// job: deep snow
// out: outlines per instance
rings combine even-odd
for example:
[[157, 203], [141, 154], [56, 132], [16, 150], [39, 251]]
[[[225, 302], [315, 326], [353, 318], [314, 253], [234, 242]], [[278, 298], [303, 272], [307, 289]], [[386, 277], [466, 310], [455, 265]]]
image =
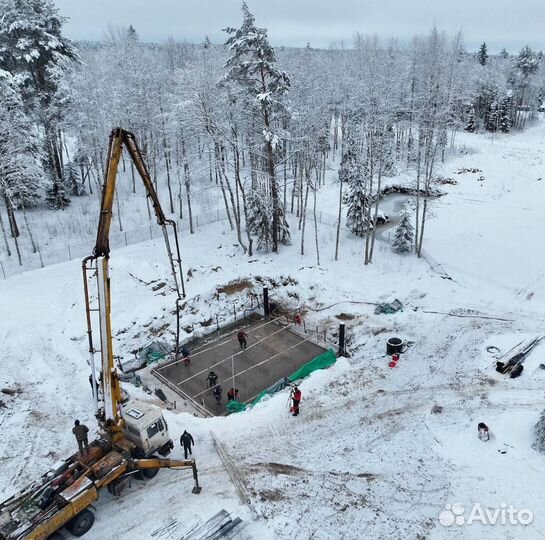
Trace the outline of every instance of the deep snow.
[[[363, 242], [343, 231], [340, 260], [333, 261], [335, 228], [320, 224], [321, 267], [316, 267], [311, 222], [307, 226], [306, 256], [300, 257], [296, 222], [292, 222], [293, 245], [277, 254], [259, 254], [249, 260], [241, 254], [227, 223], [217, 223], [181, 240], [186, 269], [192, 268], [183, 325], [193, 325], [195, 335], [207, 329], [198, 325], [218, 312], [227, 319], [233, 303], [244, 304], [246, 295], [215, 295], [216, 287], [236, 279], [260, 276], [279, 281], [272, 293], [292, 308], [305, 308], [307, 324], [328, 327], [332, 336], [341, 313], [349, 314], [352, 356], [304, 381], [300, 418], [288, 415], [286, 391], [258, 405], [254, 410], [225, 418], [203, 419], [186, 412], [166, 411], [173, 439], [187, 428], [193, 435], [203, 491], [198, 497], [190, 494], [192, 483], [189, 472], [163, 471], [146, 486], [136, 483], [124, 497], [115, 501], [105, 492], [97, 506], [97, 522], [86, 539], [151, 538], [151, 533], [174, 517], [187, 524], [207, 519], [222, 507], [249, 521], [242, 537], [321, 539], [338, 538], [395, 539], [510, 538], [541, 539], [545, 533], [545, 458], [531, 449], [533, 427], [544, 407], [543, 343], [529, 356], [522, 377], [512, 380], [494, 371], [495, 359], [485, 348], [495, 344], [504, 354], [517, 344], [543, 333], [545, 319], [543, 230], [545, 226], [543, 164], [545, 123], [509, 136], [459, 135], [459, 143], [473, 149], [448, 161], [441, 172], [459, 181], [458, 185], [442, 186], [448, 195], [432, 203], [432, 217], [426, 225], [426, 260], [392, 254], [387, 242], [377, 243], [374, 264], [363, 267]], [[20, 387], [21, 394], [1, 396], [7, 407], [0, 409], [0, 497], [4, 498], [75, 448], [70, 428], [75, 417], [94, 426], [88, 374], [80, 264], [74, 261], [12, 277], [0, 283], [0, 338], [5, 356], [0, 368], [0, 387]], [[116, 353], [130, 358], [130, 350], [148, 340], [151, 331], [172, 322], [173, 295], [142, 283], [169, 276], [162, 244], [154, 241], [113, 251], [111, 261], [113, 320]], [[492, 509], [509, 503], [535, 513], [532, 525], [440, 525], [438, 518], [445, 506], [460, 503], [468, 510], [475, 502]], [[210, 430], [219, 437], [236, 463], [259, 518], [240, 500], [212, 445]], [[384, 342], [393, 334], [414, 342], [394, 369], [388, 368]], [[337, 188], [331, 174], [318, 202], [321, 209], [335, 216]], [[403, 301], [404, 311], [391, 316], [374, 314], [373, 306], [361, 302], [381, 302], [396, 299]], [[477, 422], [486, 421], [494, 437], [486, 444], [477, 439]], [[454, 174], [461, 167], [478, 167], [482, 173]], [[291, 276], [298, 283], [281, 286], [279, 276]], [[131, 394], [147, 396], [128, 384]], [[432, 413], [433, 405], [442, 406], [442, 413]]]

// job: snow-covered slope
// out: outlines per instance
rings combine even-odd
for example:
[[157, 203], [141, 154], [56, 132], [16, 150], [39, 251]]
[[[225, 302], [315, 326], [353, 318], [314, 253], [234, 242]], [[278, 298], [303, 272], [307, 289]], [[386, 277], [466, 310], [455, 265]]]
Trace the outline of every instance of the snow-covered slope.
[[[545, 125], [540, 124], [525, 133], [506, 137], [463, 136], [464, 142], [475, 150], [449, 161], [442, 172], [460, 183], [444, 187], [448, 194], [433, 204], [425, 240], [426, 260], [393, 254], [386, 242], [377, 243], [374, 264], [363, 267], [363, 243], [343, 232], [339, 262], [334, 261], [335, 228], [320, 224], [321, 267], [317, 267], [309, 232], [306, 256], [300, 257], [295, 220], [292, 225], [294, 244], [277, 255], [263, 254], [247, 259], [236, 246], [227, 223], [216, 224], [182, 241], [186, 269], [192, 268], [184, 324], [197, 333], [216, 311], [226, 316], [234, 300], [243, 304], [246, 295], [215, 295], [217, 286], [242, 278], [290, 276], [298, 283], [272, 290], [274, 296], [293, 307], [306, 307], [307, 324], [337, 328], [336, 315], [348, 314], [353, 356], [304, 381], [300, 418], [289, 416], [285, 391], [247, 412], [226, 418], [202, 419], [187, 413], [166, 413], [175, 439], [186, 428], [194, 435], [203, 491], [198, 497], [190, 494], [191, 480], [186, 472], [163, 471], [145, 487], [138, 483], [123, 499], [113, 500], [105, 493], [97, 506], [97, 522], [86, 539], [147, 538], [173, 516], [188, 526], [225, 508], [251, 522], [243, 534], [250, 538], [402, 538], [542, 538], [545, 530], [544, 458], [531, 449], [532, 427], [543, 408], [544, 370], [539, 370], [544, 344], [528, 357], [522, 377], [512, 380], [494, 372], [495, 358], [485, 349], [492, 344], [505, 353], [520, 342], [542, 333], [545, 319], [542, 237], [545, 223], [543, 165]], [[0, 396], [6, 407], [0, 409], [0, 494], [3, 498], [44, 470], [57, 458], [75, 450], [70, 427], [75, 417], [93, 426], [93, 411], [89, 388], [80, 264], [72, 261], [0, 281], [0, 339], [5, 357], [0, 366], [0, 387], [19, 388], [19, 394]], [[153, 241], [112, 252], [112, 298], [116, 351], [126, 357], [155, 330], [172, 322], [173, 297], [164, 288], [154, 291], [151, 280], [169, 280], [162, 244]], [[510, 504], [534, 512], [533, 524], [442, 526], [438, 518], [446, 505], [463, 504], [468, 512], [474, 501], [492, 509]], [[213, 447], [209, 431], [214, 431], [238, 466], [259, 519], [241, 502]], [[395, 335], [414, 342], [395, 369], [389, 369], [385, 352], [386, 338]], [[392, 315], [374, 315], [372, 303], [396, 299], [403, 301], [405, 311]], [[487, 444], [477, 440], [477, 422], [488, 423], [494, 437]], [[461, 167], [480, 168], [481, 173], [454, 174]], [[445, 280], [437, 265], [453, 279]], [[334, 196], [329, 213], [335, 214]]]

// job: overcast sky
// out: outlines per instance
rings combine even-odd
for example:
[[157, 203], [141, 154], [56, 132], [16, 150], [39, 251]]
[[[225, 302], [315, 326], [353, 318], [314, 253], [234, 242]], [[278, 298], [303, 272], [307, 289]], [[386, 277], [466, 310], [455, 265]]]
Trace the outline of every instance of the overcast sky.
[[[497, 52], [504, 46], [511, 52], [517, 52], [526, 43], [535, 49], [545, 49], [545, 0], [247, 0], [247, 4], [256, 17], [257, 25], [268, 28], [270, 41], [275, 45], [305, 46], [308, 41], [313, 47], [328, 47], [332, 41], [342, 41], [349, 47], [356, 31], [366, 34], [375, 34], [383, 38], [396, 37], [404, 42], [416, 34], [427, 33], [435, 23], [439, 29], [452, 33], [462, 29], [468, 50], [475, 49], [483, 41], [487, 42], [490, 51]], [[122, 26], [133, 25], [143, 41], [162, 41], [171, 36], [180, 41], [201, 42], [206, 34], [215, 44], [224, 41], [226, 35], [220, 31], [224, 26], [238, 26], [241, 21], [241, 0], [54, 0], [63, 15], [70, 18], [64, 32], [73, 39], [100, 40], [107, 25]]]

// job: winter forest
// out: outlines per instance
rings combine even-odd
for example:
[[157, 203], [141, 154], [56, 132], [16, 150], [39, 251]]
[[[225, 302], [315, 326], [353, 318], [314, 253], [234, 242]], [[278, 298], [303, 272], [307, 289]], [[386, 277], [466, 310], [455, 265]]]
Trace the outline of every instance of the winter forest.
[[[490, 55], [484, 42], [477, 51], [466, 49], [462, 33], [448, 36], [436, 28], [403, 44], [358, 33], [350, 45], [332, 45], [329, 49], [272, 47], [266, 31], [243, 3], [240, 28], [225, 28], [225, 43], [212, 43], [206, 36], [197, 44], [177, 42], [145, 43], [139, 38], [138, 27], [108, 28], [101, 43], [72, 42], [63, 35], [63, 17], [49, 0], [0, 0], [0, 196], [1, 260], [22, 266], [27, 257], [75, 241], [93, 241], [110, 133], [117, 125], [135, 133], [166, 211], [194, 232], [199, 216], [214, 211], [228, 219], [233, 239], [249, 257], [258, 250], [276, 252], [293, 243], [302, 254], [306, 250], [305, 233], [319, 263], [319, 242], [317, 212], [321, 211], [319, 193], [327, 182], [336, 182], [337, 199], [331, 225], [338, 227], [335, 260], [339, 255], [339, 227], [344, 226], [365, 242], [363, 265], [372, 262], [379, 200], [384, 193], [398, 189], [413, 195], [394, 234], [393, 251], [420, 254], [425, 241], [430, 198], [440, 180], [437, 167], [450, 156], [458, 132], [489, 132], [499, 137], [513, 130], [525, 130], [543, 107], [545, 71], [542, 52], [528, 48]], [[122, 162], [123, 181], [119, 182], [115, 224], [118, 231], [131, 231], [155, 220], [130, 162]], [[402, 174], [402, 185], [391, 180]]]

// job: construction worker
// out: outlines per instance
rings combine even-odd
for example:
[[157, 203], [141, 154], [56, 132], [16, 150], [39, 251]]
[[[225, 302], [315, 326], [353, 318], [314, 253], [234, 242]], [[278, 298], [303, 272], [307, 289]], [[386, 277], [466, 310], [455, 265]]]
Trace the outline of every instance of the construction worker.
[[246, 349], [247, 345], [247, 334], [243, 331], [242, 330], [237, 333], [237, 339], [239, 343], [241, 349]]
[[194, 440], [190, 433], [185, 430], [184, 431], [180, 438], [180, 446], [183, 447], [184, 451], [184, 459], [188, 460], [188, 451], [191, 456], [192, 454], [191, 446], [194, 444]]
[[180, 351], [182, 355], [182, 360], [184, 364], [184, 365], [188, 366], [190, 363], [190, 354], [188, 349], [183, 345], [180, 350]]
[[[99, 390], [99, 384], [98, 380], [95, 379], [95, 391], [94, 395], [97, 396], [98, 396]], [[89, 383], [91, 387], [92, 390], [93, 388], [93, 376], [91, 375], [89, 375]]]
[[292, 406], [291, 411], [293, 416], [297, 416], [299, 413], [299, 404], [301, 400], [302, 394], [300, 390], [299, 390], [297, 386], [295, 386], [292, 390], [291, 399], [292, 397]]
[[217, 402], [219, 402], [221, 401], [222, 393], [222, 389], [221, 385], [216, 385], [213, 390], [213, 395]]
[[76, 438], [78, 444], [79, 450], [80, 455], [83, 455], [85, 448], [85, 453], [89, 455], [88, 440], [88, 434], [89, 430], [88, 427], [83, 424], [81, 425], [79, 420], [75, 420], [74, 426], [72, 431]]
[[235, 400], [238, 396], [238, 389], [231, 387], [228, 392], [227, 395], [228, 401], [230, 401]]
[[216, 375], [214, 371], [210, 371], [207, 378], [209, 388], [213, 388], [217, 383], [218, 379], [217, 373]]

